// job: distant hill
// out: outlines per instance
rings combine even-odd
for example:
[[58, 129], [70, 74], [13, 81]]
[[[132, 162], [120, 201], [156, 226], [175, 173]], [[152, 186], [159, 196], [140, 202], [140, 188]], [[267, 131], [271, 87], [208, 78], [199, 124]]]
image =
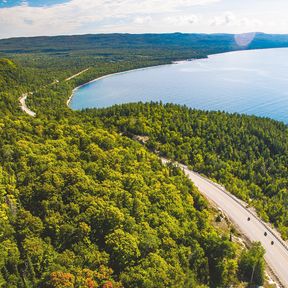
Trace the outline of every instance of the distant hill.
[[288, 47], [288, 35], [256, 33], [254, 39], [250, 45], [242, 47], [238, 45], [235, 40], [235, 35], [231, 34], [193, 34], [174, 33], [170, 34], [106, 34], [62, 36], [45, 37], [47, 36], [36, 37], [14, 38], [0, 40], [0, 51], [6, 53], [12, 53], [59, 52], [81, 50], [97, 50], [106, 48], [113, 49], [153, 49], [157, 48], [162, 49], [184, 49], [204, 50], [208, 53], [217, 53], [227, 51], [243, 49], [275, 48], [282, 47]]

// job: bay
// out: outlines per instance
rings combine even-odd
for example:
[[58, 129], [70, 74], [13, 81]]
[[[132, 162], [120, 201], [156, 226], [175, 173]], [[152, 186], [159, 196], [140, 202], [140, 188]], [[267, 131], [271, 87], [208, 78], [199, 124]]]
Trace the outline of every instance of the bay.
[[101, 108], [123, 103], [159, 101], [184, 105], [193, 108], [205, 110], [219, 110], [229, 112], [235, 112], [271, 118], [288, 123], [288, 48], [274, 49], [241, 51], [212, 55], [205, 59], [181, 62], [177, 64], [166, 65], [131, 71], [112, 75], [84, 85], [75, 90], [73, 97], [69, 105], [73, 109], [77, 110], [87, 108]]

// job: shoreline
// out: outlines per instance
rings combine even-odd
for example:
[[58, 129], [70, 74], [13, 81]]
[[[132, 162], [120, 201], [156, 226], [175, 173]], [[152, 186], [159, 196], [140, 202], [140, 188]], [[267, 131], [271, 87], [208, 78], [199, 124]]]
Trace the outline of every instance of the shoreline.
[[[69, 108], [73, 110], [70, 106], [69, 106], [73, 98], [76, 91], [82, 87], [90, 84], [94, 82], [102, 80], [106, 78], [114, 76], [128, 73], [133, 72], [145, 70], [153, 68], [155, 68], [160, 67], [177, 64], [175, 65], [181, 64], [190, 63], [189, 62], [201, 60], [206, 60], [210, 58], [211, 57], [223, 54], [237, 53], [253, 51], [262, 50], [286, 49], [288, 49], [288, 47], [279, 47], [275, 48], [264, 48], [246, 49], [242, 49], [236, 50], [217, 53], [206, 55], [206, 57], [198, 58], [189, 58], [185, 60], [176, 60], [166, 64], [161, 64], [150, 66], [128, 70], [120, 72], [112, 73], [102, 76], [99, 77], [89, 81], [76, 87], [72, 90], [72, 93], [68, 99], [67, 98], [66, 104]], [[278, 121], [280, 120], [275, 120]]]
[[207, 59], [212, 56], [220, 54], [224, 54], [229, 53], [244, 51], [250, 51], [248, 50], [237, 50], [233, 51], [230, 51], [212, 54], [206, 55], [206, 57], [198, 58], [190, 58], [183, 60], [177, 60], [170, 62], [172, 63], [162, 64], [133, 69], [120, 72], [112, 73], [105, 75], [99, 77], [89, 81], [76, 87], [72, 90], [72, 94], [69, 97], [66, 102], [66, 104], [69, 108], [73, 110], [70, 106], [69, 106], [73, 98], [76, 91], [82, 87], [88, 85], [97, 81], [99, 81], [112, 76], [117, 75], [124, 74], [132, 72], [140, 71], [153, 68], [171, 65], [176, 65], [199, 60], [203, 60]]
[[74, 95], [76, 91], [82, 87], [90, 84], [107, 78], [110, 77], [118, 75], [125, 74], [132, 72], [142, 71], [154, 68], [166, 66], [171, 65], [183, 64], [184, 63], [196, 60], [206, 59], [208, 58], [200, 58], [198, 59], [191, 59], [175, 61], [172, 62], [167, 64], [161, 64], [157, 65], [138, 68], [133, 69], [120, 72], [112, 73], [102, 76], [101, 76], [90, 81], [80, 85], [76, 87], [72, 90], [72, 93], [68, 99], [67, 98], [66, 105], [71, 109], [72, 109], [69, 105], [72, 100]]

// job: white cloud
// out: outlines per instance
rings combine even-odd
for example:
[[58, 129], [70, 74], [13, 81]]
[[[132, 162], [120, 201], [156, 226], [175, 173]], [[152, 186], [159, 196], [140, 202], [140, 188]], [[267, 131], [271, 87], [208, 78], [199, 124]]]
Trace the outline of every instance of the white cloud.
[[20, 6], [28, 6], [28, 1], [26, 0], [22, 0]]
[[240, 29], [244, 29], [241, 31], [246, 31], [247, 29], [245, 28], [248, 28], [248, 30], [252, 31], [263, 26], [263, 22], [260, 20], [256, 18], [252, 17], [248, 18], [249, 17], [240, 17], [236, 16], [233, 12], [228, 11], [219, 16], [214, 17], [210, 23], [211, 26], [220, 26], [224, 27], [227, 26], [234, 27]]
[[192, 15], [174, 16], [170, 16], [165, 18], [164, 21], [171, 25], [176, 26], [181, 26], [195, 24], [199, 23], [199, 18], [197, 15], [191, 14]]
[[219, 16], [213, 17], [215, 18], [211, 21], [211, 25], [213, 26], [228, 25], [235, 23], [236, 19], [236, 17], [232, 12], [228, 11]]
[[[0, 8], [0, 38], [19, 36], [73, 34], [108, 32], [135, 32], [139, 33], [152, 32], [173, 32], [177, 31], [190, 32], [224, 32], [237, 33], [258, 30], [256, 31], [288, 33], [287, 13], [288, 5], [286, 0], [279, 0], [282, 4], [273, 13], [269, 10], [261, 10], [263, 5], [257, 4], [250, 0], [243, 0], [242, 9], [235, 7], [235, 1], [213, 0], [100, 0], [72, 0], [68, 2], [51, 6], [37, 7], [29, 7], [24, 0], [20, 6], [7, 8]], [[229, 11], [221, 13], [218, 11], [225, 11], [225, 8]]]
[[218, 0], [126, 0], [73, 0], [63, 4], [54, 5], [49, 7], [29, 7], [24, 0], [20, 6], [0, 9], [0, 37], [4, 37], [24, 35], [46, 35], [66, 33], [74, 33], [81, 29], [82, 26], [93, 23], [108, 20], [112, 22], [116, 18], [135, 17], [135, 24], [143, 24], [152, 21], [151, 17], [145, 14], [159, 14], [176, 12], [186, 8], [218, 2], [221, 0]]
[[143, 16], [145, 17], [138, 16], [140, 17], [136, 17], [133, 22], [136, 24], [141, 25], [145, 24], [149, 24], [152, 23], [152, 17], [150, 16]]

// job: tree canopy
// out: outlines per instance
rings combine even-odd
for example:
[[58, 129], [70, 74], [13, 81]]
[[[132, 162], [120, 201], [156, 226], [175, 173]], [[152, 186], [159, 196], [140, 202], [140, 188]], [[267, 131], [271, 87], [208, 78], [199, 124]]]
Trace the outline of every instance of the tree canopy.
[[[123, 287], [226, 287], [241, 285], [246, 282], [263, 283], [263, 249], [257, 243], [249, 250], [230, 240], [229, 231], [215, 226], [215, 212], [179, 168], [172, 165], [164, 166], [154, 152], [189, 165], [194, 169], [224, 184], [231, 192], [255, 206], [262, 217], [271, 221], [287, 238], [287, 126], [272, 120], [217, 112], [204, 112], [173, 105], [164, 105], [155, 103], [122, 105], [100, 110], [72, 111], [65, 104], [75, 87], [95, 78], [115, 72], [167, 63], [181, 59], [207, 57], [208, 53], [218, 53], [232, 50], [230, 36], [219, 35], [218, 45], [206, 47], [214, 39], [175, 34], [169, 37], [165, 45], [154, 35], [144, 39], [135, 38], [132, 47], [125, 46], [125, 37], [114, 36], [115, 42], [108, 47], [105, 38], [76, 38], [65, 48], [61, 42], [41, 39], [0, 40], [0, 50], [4, 57], [0, 63], [0, 287], [90, 287], [112, 288]], [[26, 103], [38, 115], [34, 118], [27, 116], [19, 109], [19, 96], [30, 92]], [[278, 43], [259, 35], [257, 45], [284, 45], [284, 38]], [[131, 139], [134, 135], [148, 136], [146, 147]], [[68, 77], [87, 68], [86, 72], [67, 82]], [[56, 47], [43, 50], [43, 45]]]

